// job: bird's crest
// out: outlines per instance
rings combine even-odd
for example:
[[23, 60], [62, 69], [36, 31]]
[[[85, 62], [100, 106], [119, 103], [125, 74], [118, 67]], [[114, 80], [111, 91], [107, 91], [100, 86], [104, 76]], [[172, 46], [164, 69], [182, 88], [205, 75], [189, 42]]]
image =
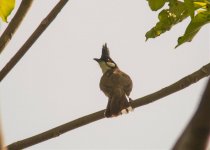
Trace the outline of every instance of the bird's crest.
[[102, 52], [101, 59], [109, 58], [110, 56], [109, 50], [106, 43], [105, 43], [102, 48]]

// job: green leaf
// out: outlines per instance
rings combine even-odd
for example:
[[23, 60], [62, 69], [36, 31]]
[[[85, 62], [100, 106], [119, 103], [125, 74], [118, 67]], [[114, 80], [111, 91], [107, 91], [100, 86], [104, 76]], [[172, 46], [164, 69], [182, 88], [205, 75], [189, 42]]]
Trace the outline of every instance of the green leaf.
[[15, 0], [0, 0], [0, 18], [5, 22], [7, 22], [7, 18], [10, 14], [14, 8], [15, 4]]
[[193, 5], [194, 3], [194, 8], [198, 9], [202, 8], [206, 8], [207, 3], [203, 2], [194, 2]]
[[147, 0], [151, 9], [151, 10], [156, 11], [164, 6], [164, 5], [167, 0]]
[[194, 37], [198, 32], [201, 28], [201, 27], [210, 22], [210, 12], [208, 11], [205, 11], [198, 13], [191, 21], [186, 29], [186, 30], [184, 34], [184, 35], [178, 38], [178, 43], [176, 47], [177, 47], [186, 42], [191, 42]]
[[155, 27], [154, 27], [146, 33], [146, 40], [150, 38], [154, 38], [169, 30], [176, 24], [180, 22], [190, 15], [187, 10], [185, 4], [182, 2], [179, 1], [169, 4], [169, 9], [165, 9], [160, 12], [158, 16], [159, 20]]
[[194, 16], [194, 12], [195, 10], [194, 5], [192, 0], [184, 0], [185, 5], [192, 19]]

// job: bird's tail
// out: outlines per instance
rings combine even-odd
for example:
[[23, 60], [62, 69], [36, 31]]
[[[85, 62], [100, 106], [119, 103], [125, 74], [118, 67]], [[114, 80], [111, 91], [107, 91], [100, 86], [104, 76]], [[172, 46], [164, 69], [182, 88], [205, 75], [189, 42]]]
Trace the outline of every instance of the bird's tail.
[[130, 104], [127, 99], [126, 94], [125, 96], [125, 92], [119, 91], [120, 90], [116, 91], [115, 92], [112, 96], [112, 97], [109, 98], [107, 106], [105, 113], [105, 117], [115, 117], [122, 114], [125, 114], [133, 110]]

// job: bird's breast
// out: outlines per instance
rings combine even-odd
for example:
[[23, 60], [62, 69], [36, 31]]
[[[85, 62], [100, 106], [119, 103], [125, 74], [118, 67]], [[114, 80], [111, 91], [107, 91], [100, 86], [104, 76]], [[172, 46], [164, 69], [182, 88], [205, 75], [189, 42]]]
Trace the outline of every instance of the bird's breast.
[[101, 76], [100, 84], [100, 88], [105, 94], [105, 95], [109, 97], [113, 92], [114, 91], [117, 89], [122, 89], [123, 92], [124, 90], [126, 94], [129, 95], [132, 88], [132, 82], [129, 76], [118, 69], [112, 69], [114, 70], [109, 70], [103, 74], [102, 78]]

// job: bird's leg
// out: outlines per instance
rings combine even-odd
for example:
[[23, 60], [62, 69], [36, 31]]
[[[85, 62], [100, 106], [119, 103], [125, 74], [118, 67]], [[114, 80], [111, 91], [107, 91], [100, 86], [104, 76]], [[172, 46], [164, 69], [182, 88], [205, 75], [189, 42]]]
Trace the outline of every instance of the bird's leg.
[[130, 104], [133, 102], [132, 98], [130, 98], [130, 97], [126, 95], [127, 98]]
[[132, 105], [131, 105], [133, 101], [128, 95], [127, 97], [129, 101], [130, 106], [127, 108], [128, 113], [129, 112], [133, 111]]
[[133, 109], [131, 105], [131, 104], [133, 100], [127, 95], [125, 95], [129, 104], [128, 107], [122, 110], [121, 111], [122, 114], [126, 114], [132, 111], [133, 111]]
[[128, 99], [129, 97], [129, 102], [132, 103], [133, 102], [133, 98], [132, 100], [129, 96]]

